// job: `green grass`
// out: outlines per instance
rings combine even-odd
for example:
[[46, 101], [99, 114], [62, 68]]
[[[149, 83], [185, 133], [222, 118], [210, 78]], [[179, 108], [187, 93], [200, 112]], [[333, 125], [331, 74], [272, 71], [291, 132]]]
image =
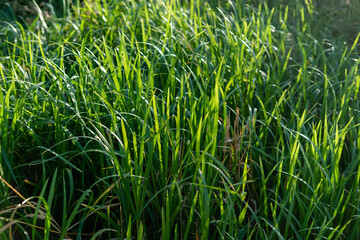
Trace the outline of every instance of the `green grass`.
[[[54, 14], [51, 19], [42, 17], [44, 9], [37, 7], [37, 19], [31, 24], [17, 22], [10, 16], [0, 23], [0, 222], [0, 239], [269, 239], [357, 239], [360, 234], [360, 89], [358, 30], [357, 1], [342, 2], [330, 1], [322, 8], [323, 1], [291, 1], [290, 6], [283, 1], [208, 1], [192, 0], [112, 1], [87, 0], [62, 3], [63, 13]], [[60, 6], [60, 1], [49, 1], [51, 6]], [[352, 13], [347, 15], [347, 4], [352, 4]], [[353, 22], [342, 31], [341, 25]]]

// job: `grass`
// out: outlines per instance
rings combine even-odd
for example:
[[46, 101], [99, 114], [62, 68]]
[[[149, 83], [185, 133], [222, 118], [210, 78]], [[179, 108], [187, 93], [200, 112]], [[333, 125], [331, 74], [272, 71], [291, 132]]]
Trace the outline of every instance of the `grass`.
[[114, 1], [86, 0], [63, 8], [63, 13], [49, 19], [42, 16], [43, 8], [36, 8], [38, 18], [31, 24], [9, 20], [1, 22], [0, 53], [0, 137], [1, 141], [0, 172], [0, 239], [356, 239], [360, 234], [360, 152], [359, 47], [355, 21], [338, 36], [337, 27], [360, 16], [346, 14], [346, 4], [357, 4], [355, 0], [343, 3], [339, 9], [335, 0], [323, 8], [322, 1], [292, 1], [290, 5], [280, 1], [206, 1], [192, 0]]

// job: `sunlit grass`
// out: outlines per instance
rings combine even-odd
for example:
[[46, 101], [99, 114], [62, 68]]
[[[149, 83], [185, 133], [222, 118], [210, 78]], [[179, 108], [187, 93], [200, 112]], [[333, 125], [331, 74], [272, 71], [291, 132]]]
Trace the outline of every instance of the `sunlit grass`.
[[359, 202], [360, 160], [359, 91], [360, 87], [358, 37], [344, 36], [352, 41], [345, 43], [331, 33], [312, 1], [294, 1], [291, 5], [234, 1], [216, 3], [203, 1], [112, 1], [88, 0], [63, 10], [63, 18], [44, 19], [40, 17], [31, 26], [9, 21], [1, 23], [0, 54], [0, 136], [1, 144], [0, 167], [0, 239], [250, 239], [356, 239], [360, 234], [360, 207]]

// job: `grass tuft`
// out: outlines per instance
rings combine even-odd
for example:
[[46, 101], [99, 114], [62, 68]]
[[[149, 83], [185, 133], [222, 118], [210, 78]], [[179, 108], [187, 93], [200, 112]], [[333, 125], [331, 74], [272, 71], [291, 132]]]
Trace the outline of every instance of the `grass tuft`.
[[[360, 191], [359, 58], [358, 1], [330, 1], [324, 6], [322, 0], [290, 1], [226, 1], [136, 0], [32, 1], [31, 5], [0, 0], [0, 15], [4, 16], [0, 27], [0, 239], [277, 239], [356, 239], [360, 234]], [[20, 14], [25, 5], [29, 8], [29, 20]]]

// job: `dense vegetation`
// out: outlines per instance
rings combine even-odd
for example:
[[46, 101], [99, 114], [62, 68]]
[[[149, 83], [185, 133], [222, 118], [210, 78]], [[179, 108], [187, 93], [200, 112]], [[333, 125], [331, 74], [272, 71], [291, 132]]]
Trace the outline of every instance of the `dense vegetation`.
[[358, 33], [360, 28], [360, 5], [359, 1], [306, 0], [282, 1], [118, 0], [52, 1], [34, 1], [26, 7], [31, 10], [22, 16], [19, 11], [25, 10], [0, 0], [3, 19], [0, 27], [0, 239], [274, 239], [357, 239], [360, 235], [360, 107], [359, 90], [360, 86]]

